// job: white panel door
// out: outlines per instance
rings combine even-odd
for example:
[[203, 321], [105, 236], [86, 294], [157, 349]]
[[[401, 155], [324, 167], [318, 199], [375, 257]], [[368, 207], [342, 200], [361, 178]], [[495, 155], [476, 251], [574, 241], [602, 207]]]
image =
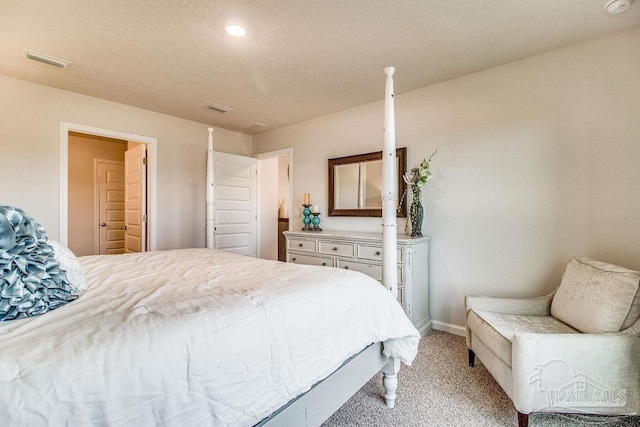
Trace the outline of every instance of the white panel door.
[[125, 152], [125, 252], [142, 252], [146, 250], [146, 167], [145, 161], [146, 155], [146, 144], [140, 144]]
[[257, 201], [257, 160], [253, 158], [225, 153], [213, 152], [214, 168], [214, 186], [215, 248], [243, 255], [256, 257], [257, 251], [257, 233], [256, 229], [257, 221], [257, 213], [256, 209]]
[[125, 191], [124, 174], [124, 163], [105, 160], [97, 160], [96, 166], [97, 170], [98, 216], [99, 225], [98, 240], [98, 254], [119, 254], [124, 252], [124, 227], [125, 223], [124, 196]]

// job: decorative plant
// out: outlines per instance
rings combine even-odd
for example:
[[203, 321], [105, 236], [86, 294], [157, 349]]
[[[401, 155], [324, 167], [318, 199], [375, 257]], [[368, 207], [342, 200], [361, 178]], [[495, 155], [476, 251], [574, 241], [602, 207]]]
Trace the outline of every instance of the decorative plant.
[[437, 152], [437, 148], [428, 159], [426, 158], [422, 161], [418, 167], [411, 168], [409, 171], [404, 174], [403, 179], [408, 185], [413, 186], [421, 187], [429, 181], [432, 175], [429, 169], [430, 167], [430, 163], [433, 157]]
[[[411, 168], [403, 177], [404, 181], [409, 185], [412, 192], [411, 205], [409, 211], [411, 227], [411, 237], [422, 237], [422, 233], [421, 230], [424, 212], [421, 202], [421, 187], [429, 181], [432, 175], [430, 171], [430, 163], [433, 157], [437, 152], [437, 148], [428, 159], [425, 157], [418, 167]], [[401, 199], [400, 206], [402, 203]]]

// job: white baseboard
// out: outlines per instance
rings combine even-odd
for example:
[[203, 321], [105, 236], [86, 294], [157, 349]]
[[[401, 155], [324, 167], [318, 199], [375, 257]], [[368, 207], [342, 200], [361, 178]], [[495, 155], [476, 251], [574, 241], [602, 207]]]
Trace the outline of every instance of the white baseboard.
[[432, 324], [431, 319], [427, 318], [420, 322], [419, 324], [415, 325], [417, 330], [419, 331], [421, 337], [424, 337], [432, 328]]
[[446, 332], [457, 335], [462, 336], [466, 336], [466, 330], [464, 326], [455, 325], [443, 322], [432, 320], [431, 322], [433, 325], [433, 329]]

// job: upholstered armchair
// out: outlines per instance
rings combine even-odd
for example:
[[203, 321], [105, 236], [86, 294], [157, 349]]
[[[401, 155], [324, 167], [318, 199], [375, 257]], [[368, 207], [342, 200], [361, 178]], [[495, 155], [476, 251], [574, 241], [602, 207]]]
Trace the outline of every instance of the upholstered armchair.
[[552, 294], [538, 298], [520, 299], [467, 296], [465, 300], [466, 308], [466, 335], [470, 366], [474, 366], [476, 355], [511, 399], [518, 413], [519, 427], [527, 427], [529, 413], [540, 412], [583, 413], [613, 415], [640, 415], [640, 272], [585, 258], [574, 258], [568, 263], [559, 288]]

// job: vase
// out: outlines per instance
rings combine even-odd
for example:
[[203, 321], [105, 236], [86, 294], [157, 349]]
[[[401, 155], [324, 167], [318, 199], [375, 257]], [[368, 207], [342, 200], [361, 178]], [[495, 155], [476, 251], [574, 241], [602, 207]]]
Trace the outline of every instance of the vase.
[[410, 237], [422, 237], [422, 232], [421, 232], [424, 213], [423, 207], [421, 201], [421, 189], [416, 185], [411, 186], [412, 194], [412, 198], [409, 215], [410, 213], [411, 232]]

